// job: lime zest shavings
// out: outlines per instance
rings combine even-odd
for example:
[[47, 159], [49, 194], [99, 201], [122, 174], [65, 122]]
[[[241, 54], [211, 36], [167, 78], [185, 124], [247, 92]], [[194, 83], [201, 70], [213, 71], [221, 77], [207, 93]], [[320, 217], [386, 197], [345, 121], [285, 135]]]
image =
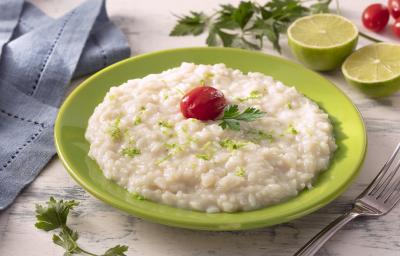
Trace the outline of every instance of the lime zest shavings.
[[225, 148], [229, 151], [233, 151], [239, 149], [243, 147], [247, 144], [246, 142], [238, 141], [231, 139], [225, 139], [219, 142], [219, 143], [221, 147]]
[[238, 169], [234, 174], [239, 177], [244, 177], [246, 176], [246, 172], [244, 168], [243, 167], [239, 167]]
[[253, 99], [258, 99], [262, 97], [262, 96], [261, 92], [260, 92], [256, 90], [250, 92], [249, 96], [242, 98], [238, 98], [237, 97], [238, 101], [243, 102]]
[[296, 135], [299, 133], [298, 130], [296, 130], [292, 124], [290, 124], [287, 130], [287, 132], [291, 134]]
[[126, 147], [128, 148], [124, 148], [121, 150], [121, 154], [125, 156], [133, 158], [134, 157], [141, 154], [141, 150], [137, 148], [133, 147]]
[[120, 125], [121, 117], [117, 117], [113, 123], [108, 130], [108, 132], [113, 140], [118, 140], [122, 138], [123, 134], [123, 132], [121, 130]]

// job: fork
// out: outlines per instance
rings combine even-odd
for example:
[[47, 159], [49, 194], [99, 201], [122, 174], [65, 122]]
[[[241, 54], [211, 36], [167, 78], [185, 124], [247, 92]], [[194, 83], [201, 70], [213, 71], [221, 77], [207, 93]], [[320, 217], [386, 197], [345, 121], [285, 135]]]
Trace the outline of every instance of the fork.
[[400, 142], [389, 159], [387, 161], [378, 174], [367, 188], [358, 196], [354, 202], [352, 209], [339, 217], [331, 223], [315, 236], [299, 250], [293, 256], [309, 256], [313, 255], [340, 229], [349, 222], [355, 218], [361, 216], [376, 217], [381, 216], [386, 214], [397, 204], [400, 199], [400, 177], [396, 177], [396, 174], [400, 168], [400, 160], [398, 160], [396, 164], [393, 164], [394, 160], [400, 155]]

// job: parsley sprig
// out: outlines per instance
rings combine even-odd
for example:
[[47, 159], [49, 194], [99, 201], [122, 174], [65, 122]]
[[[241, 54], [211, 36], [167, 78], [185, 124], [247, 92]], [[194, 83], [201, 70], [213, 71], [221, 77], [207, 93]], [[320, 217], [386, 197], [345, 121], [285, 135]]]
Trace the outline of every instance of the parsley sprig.
[[109, 249], [104, 253], [100, 255], [89, 252], [81, 248], [77, 243], [79, 237], [78, 232], [71, 229], [66, 224], [69, 212], [80, 203], [73, 200], [68, 201], [60, 200], [58, 201], [51, 197], [47, 203], [46, 201], [47, 206], [36, 204], [36, 217], [37, 221], [35, 225], [37, 228], [46, 231], [56, 230], [57, 229], [61, 231], [57, 234], [54, 234], [52, 239], [55, 244], [65, 248], [64, 256], [70, 256], [74, 254], [83, 254], [95, 256], [126, 256], [125, 252], [129, 249], [127, 246], [118, 245]]
[[240, 112], [239, 109], [238, 105], [228, 105], [224, 110], [223, 115], [220, 119], [221, 121], [219, 124], [223, 129], [240, 130], [240, 122], [238, 121], [250, 122], [260, 118], [266, 113], [262, 111], [253, 107], [249, 107], [244, 110], [245, 111]]
[[316, 13], [327, 12], [331, 0], [307, 0], [309, 7], [303, 6], [304, 0], [272, 0], [264, 4], [248, 1], [241, 1], [237, 7], [230, 4], [220, 5], [219, 9], [211, 15], [207, 15], [203, 12], [199, 12], [191, 11], [188, 15], [178, 16], [178, 22], [170, 33], [170, 36], [181, 36], [192, 35], [196, 36], [208, 31], [208, 35], [206, 42], [208, 46], [217, 46], [232, 47], [250, 49], [261, 49], [266, 39], [272, 43], [274, 49], [280, 52], [281, 48], [279, 42], [280, 34], [285, 33], [288, 26], [295, 20], [300, 17]]

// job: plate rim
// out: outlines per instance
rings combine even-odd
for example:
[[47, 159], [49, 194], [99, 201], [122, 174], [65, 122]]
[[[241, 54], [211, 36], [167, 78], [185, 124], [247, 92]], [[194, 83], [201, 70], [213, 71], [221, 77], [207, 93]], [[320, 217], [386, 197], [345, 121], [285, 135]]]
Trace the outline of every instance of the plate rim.
[[[54, 130], [54, 141], [58, 157], [69, 174], [74, 180], [88, 192], [98, 199], [128, 214], [142, 218], [149, 221], [171, 226], [190, 229], [222, 231], [235, 230], [244, 230], [270, 226], [282, 223], [305, 216], [317, 210], [330, 203], [344, 192], [353, 182], [360, 172], [366, 156], [368, 140], [365, 124], [362, 114], [357, 107], [347, 95], [331, 81], [320, 74], [288, 59], [272, 55], [262, 52], [258, 52], [234, 48], [208, 47], [185, 47], [181, 48], [174, 48], [146, 53], [127, 58], [102, 69], [91, 75], [83, 81], [67, 95], [60, 107], [55, 121]], [[221, 223], [217, 225], [216, 224], [202, 221], [193, 222], [192, 220], [186, 222], [184, 218], [171, 220], [169, 217], [162, 217], [140, 210], [130, 208], [113, 201], [109, 195], [103, 193], [89, 184], [78, 175], [79, 171], [75, 171], [70, 165], [67, 160], [62, 147], [61, 136], [62, 118], [73, 98], [85, 87], [90, 86], [90, 82], [99, 75], [126, 63], [151, 56], [165, 53], [169, 53], [179, 51], [187, 51], [190, 50], [208, 50], [242, 52], [242, 53], [258, 55], [270, 58], [276, 59], [290, 65], [295, 65], [322, 78], [328, 83], [340, 94], [348, 100], [356, 111], [363, 134], [362, 152], [354, 171], [349, 179], [344, 182], [341, 187], [320, 200], [315, 200], [310, 207], [295, 214], [282, 214], [280, 218], [264, 221], [258, 219], [241, 222], [239, 226], [234, 223]], [[257, 212], [255, 211], [243, 212], [245, 213]], [[162, 203], [153, 202], [157, 204]]]

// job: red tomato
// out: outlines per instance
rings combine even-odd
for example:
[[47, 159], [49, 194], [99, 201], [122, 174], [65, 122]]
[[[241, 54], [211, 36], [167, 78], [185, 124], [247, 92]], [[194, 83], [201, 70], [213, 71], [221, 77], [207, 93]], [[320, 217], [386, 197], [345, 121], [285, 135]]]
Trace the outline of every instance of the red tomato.
[[392, 26], [392, 30], [395, 35], [400, 38], [400, 16], [394, 23]]
[[381, 4], [370, 4], [364, 11], [362, 15], [362, 21], [365, 27], [373, 31], [378, 32], [382, 30], [387, 24], [389, 19], [389, 12], [388, 8]]
[[388, 8], [390, 13], [394, 19], [398, 19], [400, 16], [400, 0], [389, 0], [388, 3]]
[[215, 120], [223, 111], [226, 105], [226, 100], [222, 92], [212, 87], [208, 86], [201, 86], [193, 89], [188, 92], [184, 96], [181, 100], [180, 104], [180, 108], [183, 115], [187, 118], [193, 118], [204, 121], [207, 120]]

